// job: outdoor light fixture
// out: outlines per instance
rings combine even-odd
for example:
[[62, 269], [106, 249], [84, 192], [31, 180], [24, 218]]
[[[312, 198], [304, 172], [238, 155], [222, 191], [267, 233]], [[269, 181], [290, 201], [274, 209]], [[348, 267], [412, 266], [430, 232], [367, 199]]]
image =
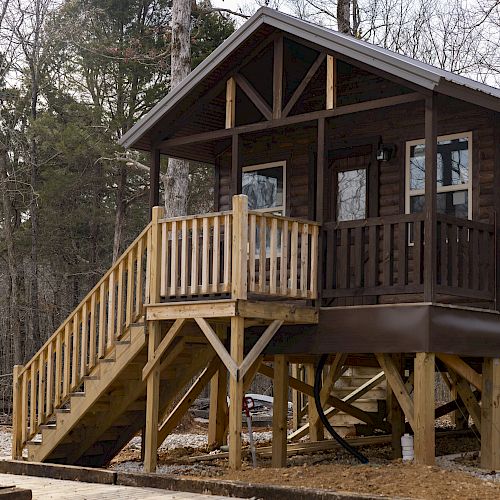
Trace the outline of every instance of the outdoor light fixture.
[[378, 149], [377, 152], [377, 160], [382, 161], [388, 161], [394, 156], [396, 148], [395, 145], [391, 144], [380, 144]]

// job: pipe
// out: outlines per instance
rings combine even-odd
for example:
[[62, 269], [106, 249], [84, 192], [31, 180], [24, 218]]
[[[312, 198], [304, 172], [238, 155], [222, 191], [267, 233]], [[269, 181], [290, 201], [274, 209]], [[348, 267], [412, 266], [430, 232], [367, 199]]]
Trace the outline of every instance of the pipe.
[[322, 375], [323, 369], [328, 358], [328, 354], [323, 354], [320, 358], [316, 371], [314, 385], [314, 396], [316, 408], [320, 419], [322, 423], [335, 440], [347, 451], [357, 458], [360, 462], [364, 464], [368, 463], [368, 459], [353, 447], [336, 432], [330, 423], [323, 410], [320, 396], [322, 385]]

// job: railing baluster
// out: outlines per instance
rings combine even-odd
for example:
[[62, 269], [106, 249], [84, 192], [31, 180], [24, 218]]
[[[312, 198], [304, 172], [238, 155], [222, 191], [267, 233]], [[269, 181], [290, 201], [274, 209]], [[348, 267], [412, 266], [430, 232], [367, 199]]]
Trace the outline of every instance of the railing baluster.
[[401, 222], [397, 225], [398, 229], [398, 284], [404, 286], [407, 284], [408, 259], [407, 252], [407, 243], [408, 239], [407, 234], [407, 222]]
[[414, 284], [420, 285], [423, 283], [422, 278], [422, 257], [423, 253], [422, 244], [422, 228], [423, 224], [421, 220], [416, 220], [413, 224], [413, 243], [414, 271]]
[[257, 232], [256, 223], [256, 214], [250, 214], [249, 217], [249, 258], [248, 256], [249, 282], [248, 280], [249, 291], [254, 292], [256, 289], [255, 285], [256, 281], [256, 230]]
[[265, 293], [266, 276], [266, 225], [267, 227], [266, 219], [263, 215], [259, 215], [259, 242], [260, 246], [259, 257], [259, 293]]
[[[126, 295], [125, 325], [126, 328], [128, 328], [132, 322], [133, 310], [134, 289], [133, 285], [134, 271], [133, 267], [134, 259], [134, 249], [132, 248], [129, 253], [127, 259], [127, 272]], [[162, 271], [164, 268], [162, 266]]]
[[99, 310], [99, 329], [98, 333], [99, 337], [98, 342], [98, 358], [104, 358], [106, 353], [106, 282], [103, 282], [100, 287]]
[[212, 262], [212, 290], [213, 294], [218, 293], [219, 289], [220, 276], [220, 220], [217, 214], [213, 219], [213, 239]]
[[187, 220], [183, 220], [181, 224], [181, 252], [180, 275], [180, 295], [187, 296], [187, 287], [188, 265], [188, 241]]
[[22, 377], [21, 403], [21, 442], [24, 443], [28, 440], [28, 401], [29, 397], [28, 390], [28, 381], [29, 373], [27, 370], [23, 372]]
[[277, 219], [273, 218], [271, 222], [270, 237], [270, 273], [269, 288], [270, 294], [276, 295], [277, 289], [277, 242], [278, 230]]
[[191, 294], [195, 296], [198, 292], [199, 280], [199, 242], [198, 223], [198, 219], [192, 219], [192, 246], [191, 250], [192, 254], [191, 263]]
[[89, 341], [89, 371], [93, 369], [95, 365], [96, 361], [97, 341], [98, 343], [97, 332], [97, 292], [94, 292], [91, 297], [90, 310], [90, 318]]
[[376, 287], [378, 283], [379, 277], [379, 255], [378, 251], [379, 245], [379, 226], [371, 225], [368, 229], [368, 240], [369, 244], [368, 255], [369, 260], [368, 263], [368, 268], [367, 279], [369, 287]]
[[309, 233], [309, 228], [308, 224], [301, 224], [302, 228], [301, 233], [301, 247], [300, 270], [300, 295], [303, 297], [307, 297], [307, 285], [309, 254], [309, 243], [308, 239]]
[[447, 231], [447, 224], [443, 222], [438, 222], [438, 226], [440, 229], [440, 254], [440, 272], [441, 278], [440, 283], [444, 286], [448, 286], [448, 281], [449, 275], [448, 271], [449, 265], [449, 247]]
[[318, 260], [319, 256], [318, 251], [318, 241], [319, 231], [318, 226], [312, 224], [311, 233], [311, 254], [310, 281], [310, 287], [309, 298], [313, 299], [317, 297], [318, 265]]
[[53, 368], [54, 364], [53, 353], [53, 343], [52, 341], [48, 343], [47, 354], [47, 368], [46, 391], [46, 401], [45, 416], [48, 417], [52, 414], [54, 407], [54, 379], [54, 372]]
[[288, 292], [288, 278], [289, 274], [288, 269], [288, 249], [289, 231], [289, 227], [288, 220], [283, 220], [282, 233], [281, 241], [280, 262], [280, 282], [281, 294], [286, 296]]
[[87, 356], [88, 350], [88, 311], [87, 302], [83, 304], [82, 310], [81, 323], [82, 324], [81, 331], [81, 345], [80, 376], [82, 379], [88, 372]]
[[231, 223], [232, 215], [226, 214], [224, 217], [224, 283], [224, 292], [231, 292], [231, 269], [232, 265], [231, 261], [232, 247], [232, 230]]
[[107, 349], [111, 349], [114, 344], [115, 338], [116, 303], [115, 276], [115, 272], [113, 271], [109, 274], [108, 284], [108, 318], [107, 341]]
[[38, 363], [38, 412], [37, 419], [38, 425], [42, 424], [44, 420], [45, 410], [45, 373], [45, 356], [44, 351], [41, 351], [39, 356]]
[[162, 246], [161, 261], [160, 284], [160, 294], [163, 298], [168, 295], [167, 291], [168, 281], [168, 259], [167, 261], [168, 253], [168, 224], [164, 222], [165, 223], [161, 223], [161, 236]]
[[392, 286], [394, 281], [393, 280], [393, 253], [394, 249], [393, 244], [393, 224], [384, 224], [383, 229], [383, 261], [384, 265], [383, 280], [385, 286]]
[[62, 364], [62, 340], [63, 330], [61, 329], [58, 333], [56, 337], [56, 344], [55, 355], [56, 353], [55, 362], [55, 371], [54, 394], [54, 405], [56, 408], [59, 407], [61, 400], [61, 394], [63, 369]]
[[[135, 311], [136, 316], [138, 317], [142, 315], [143, 303], [143, 241], [142, 237], [138, 242], [137, 248], [136, 261], [136, 281], [135, 302], [136, 306]], [[167, 247], [166, 245], [165, 250], [166, 252]], [[148, 230], [148, 235], [150, 232]]]
[[31, 363], [30, 376], [30, 404], [29, 402], [30, 414], [29, 420], [30, 422], [29, 426], [30, 430], [30, 438], [36, 433], [36, 416], [37, 394], [37, 367], [35, 362]]
[[171, 256], [170, 260], [171, 264], [170, 269], [170, 295], [175, 297], [177, 294], [178, 268], [178, 236], [177, 223], [174, 219], [171, 226]]
[[451, 262], [450, 271], [450, 276], [451, 286], [458, 287], [458, 275], [459, 271], [458, 266], [458, 226], [449, 224], [447, 229], [448, 235], [448, 239], [450, 251]]
[[338, 266], [340, 274], [339, 275], [339, 287], [344, 289], [348, 288], [348, 276], [350, 272], [348, 254], [349, 250], [348, 231], [347, 227], [340, 230], [340, 238], [339, 261]]
[[71, 381], [71, 359], [70, 340], [71, 334], [70, 336], [71, 325], [69, 320], [65, 325], [64, 348], [63, 373], [63, 398], [67, 397], [70, 391]]
[[476, 228], [468, 228], [468, 260], [469, 262], [467, 278], [467, 282], [466, 287], [472, 290], [475, 290], [474, 277], [474, 273], [477, 268], [476, 256], [474, 253], [474, 236], [476, 232]]
[[206, 217], [203, 218], [202, 253], [202, 294], [207, 294], [209, 291], [209, 219]]
[[71, 389], [74, 390], [78, 385], [79, 380], [78, 377], [79, 344], [80, 344], [79, 327], [79, 314], [78, 309], [74, 314], [72, 324], [72, 359], [71, 382]]
[[297, 294], [297, 283], [298, 261], [298, 222], [294, 221], [292, 224], [291, 234], [290, 249], [290, 295], [294, 298]]

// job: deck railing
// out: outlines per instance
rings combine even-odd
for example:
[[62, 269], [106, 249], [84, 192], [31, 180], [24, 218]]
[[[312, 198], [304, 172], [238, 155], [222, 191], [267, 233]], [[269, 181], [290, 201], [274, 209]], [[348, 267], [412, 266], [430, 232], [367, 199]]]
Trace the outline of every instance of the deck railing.
[[[424, 214], [409, 214], [387, 217], [325, 224], [323, 253], [325, 265], [322, 296], [328, 300], [343, 297], [357, 298], [367, 296], [377, 297], [383, 295], [418, 294], [423, 292], [424, 281]], [[493, 301], [495, 297], [495, 238], [493, 225], [438, 214], [436, 241], [437, 258], [436, 267], [436, 294], [457, 296], [474, 301], [475, 299]]]
[[27, 442], [40, 432], [40, 425], [45, 424], [52, 416], [55, 409], [63, 407], [69, 399], [71, 393], [78, 391], [84, 379], [94, 368], [100, 358], [104, 358], [114, 347], [116, 342], [131, 324], [142, 314], [145, 297], [145, 271], [151, 250], [150, 243], [151, 223], [144, 230], [120, 257], [42, 347], [25, 366], [18, 365], [14, 366], [13, 393], [13, 458], [19, 458]]
[[228, 296], [243, 298], [252, 295], [264, 295], [290, 299], [313, 299], [317, 297], [317, 273], [319, 225], [314, 222], [298, 220], [267, 213], [248, 211], [246, 197], [237, 195], [233, 200], [233, 210], [205, 215], [158, 220], [161, 227], [161, 251], [160, 284], [161, 296], [166, 300], [189, 298]]

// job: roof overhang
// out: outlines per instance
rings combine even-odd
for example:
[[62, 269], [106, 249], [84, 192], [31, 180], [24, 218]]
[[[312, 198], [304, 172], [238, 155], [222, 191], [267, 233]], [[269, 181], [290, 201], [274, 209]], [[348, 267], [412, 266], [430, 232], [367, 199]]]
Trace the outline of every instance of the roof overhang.
[[119, 144], [127, 148], [134, 147], [141, 137], [165, 117], [171, 109], [185, 97], [238, 47], [264, 24], [288, 34], [298, 37], [325, 50], [364, 64], [377, 69], [420, 88], [424, 92], [434, 91], [460, 99], [500, 112], [500, 90], [455, 74], [445, 71], [354, 38], [310, 23], [266, 7], [262, 7], [240, 28], [227, 39], [192, 72], [188, 75], [181, 85], [177, 86], [158, 103], [119, 140]]

